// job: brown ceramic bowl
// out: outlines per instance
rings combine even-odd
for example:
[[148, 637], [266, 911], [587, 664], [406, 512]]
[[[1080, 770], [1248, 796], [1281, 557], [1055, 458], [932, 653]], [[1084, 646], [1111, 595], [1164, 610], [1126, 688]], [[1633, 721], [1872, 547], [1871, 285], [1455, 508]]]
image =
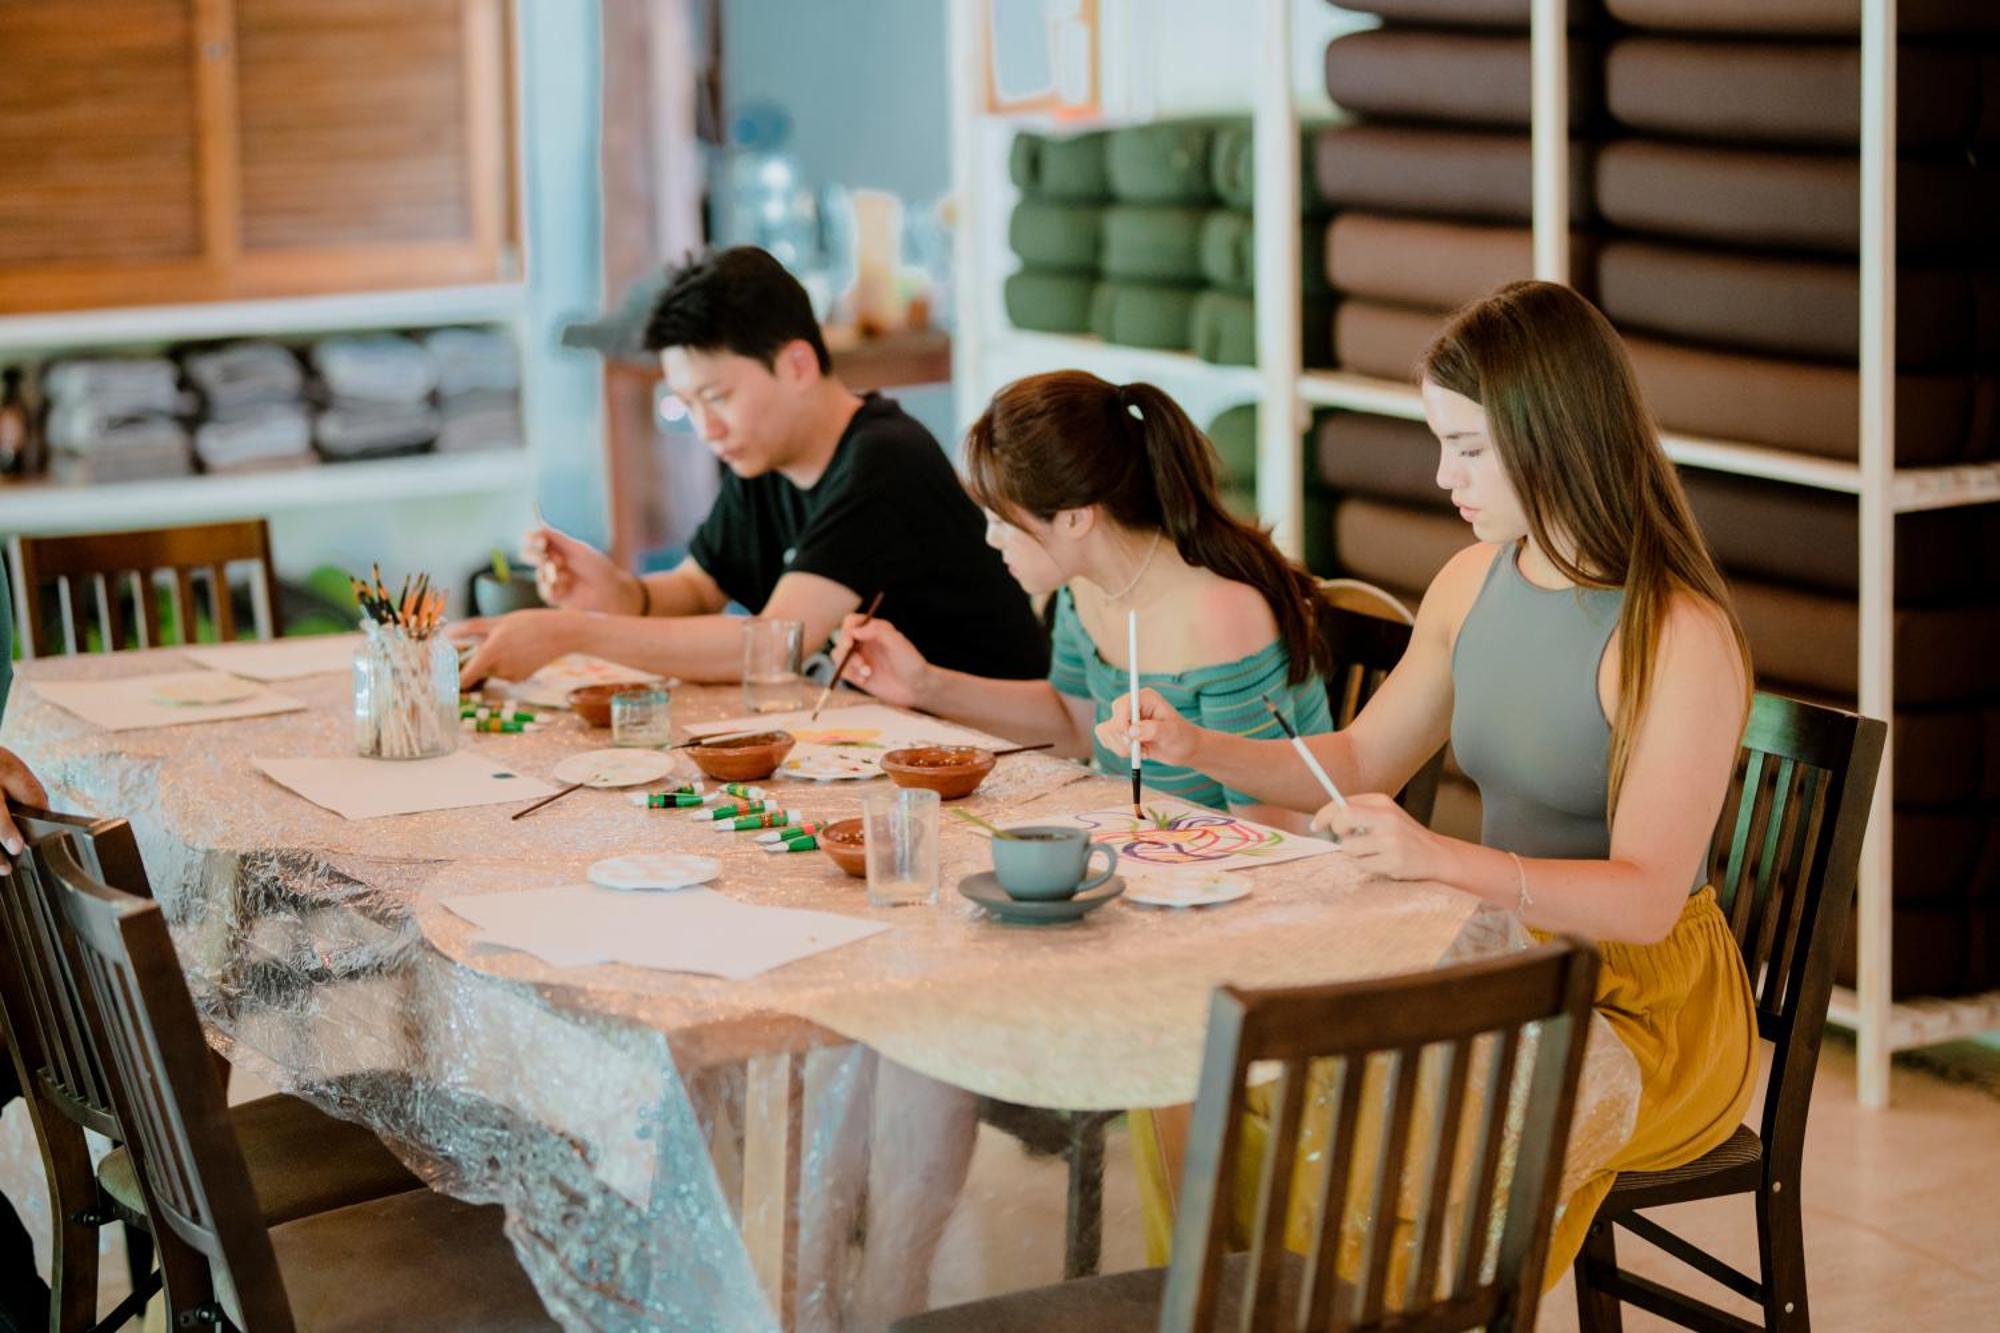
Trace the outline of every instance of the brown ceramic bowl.
[[660, 685], [635, 682], [586, 685], [569, 691], [566, 697], [567, 707], [590, 726], [596, 728], [608, 728], [611, 724], [611, 701], [614, 696], [624, 693], [660, 689]]
[[899, 787], [935, 790], [943, 800], [961, 799], [976, 790], [995, 765], [995, 756], [990, 750], [966, 746], [929, 746], [900, 749], [886, 753], [879, 760], [880, 766]]
[[825, 826], [816, 835], [820, 849], [851, 877], [866, 878], [864, 826], [862, 819], [857, 817], [836, 821]]
[[751, 781], [770, 777], [794, 746], [795, 738], [786, 731], [773, 731], [737, 738], [721, 743], [690, 746], [684, 751], [706, 776], [714, 780], [728, 782]]

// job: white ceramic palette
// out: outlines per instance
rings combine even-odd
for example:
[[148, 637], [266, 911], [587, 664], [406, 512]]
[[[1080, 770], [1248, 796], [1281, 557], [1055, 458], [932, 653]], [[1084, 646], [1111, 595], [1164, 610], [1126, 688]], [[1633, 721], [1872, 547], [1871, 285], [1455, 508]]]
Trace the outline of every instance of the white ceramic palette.
[[670, 890], [690, 887], [711, 881], [719, 874], [720, 864], [717, 858], [683, 853], [654, 852], [629, 854], [600, 860], [587, 867], [587, 877], [594, 885], [617, 890]]
[[1238, 900], [1248, 895], [1251, 890], [1247, 881], [1241, 874], [1196, 867], [1177, 869], [1149, 869], [1128, 876], [1125, 898], [1132, 902], [1171, 908], [1209, 906]]
[[667, 777], [677, 770], [675, 757], [659, 751], [632, 749], [601, 749], [569, 756], [554, 768], [552, 775], [557, 781], [597, 788], [618, 788], [654, 782]]

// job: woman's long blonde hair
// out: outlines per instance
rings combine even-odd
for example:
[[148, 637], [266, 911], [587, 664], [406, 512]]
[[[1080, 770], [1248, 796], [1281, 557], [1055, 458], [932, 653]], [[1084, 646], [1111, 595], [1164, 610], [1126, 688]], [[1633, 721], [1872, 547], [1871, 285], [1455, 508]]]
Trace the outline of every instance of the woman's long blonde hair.
[[1728, 591], [1691, 513], [1674, 467], [1664, 454], [1623, 345], [1611, 325], [1590, 303], [1565, 286], [1519, 281], [1457, 312], [1423, 355], [1421, 376], [1482, 406], [1503, 469], [1523, 505], [1532, 540], [1564, 576], [1580, 586], [1621, 589], [1619, 697], [1612, 729], [1607, 817], [1615, 811], [1636, 733], [1648, 699], [1659, 645], [1671, 599], [1679, 591], [1713, 605], [1727, 620], [1743, 663], [1747, 700], [1752, 667], [1748, 645]]

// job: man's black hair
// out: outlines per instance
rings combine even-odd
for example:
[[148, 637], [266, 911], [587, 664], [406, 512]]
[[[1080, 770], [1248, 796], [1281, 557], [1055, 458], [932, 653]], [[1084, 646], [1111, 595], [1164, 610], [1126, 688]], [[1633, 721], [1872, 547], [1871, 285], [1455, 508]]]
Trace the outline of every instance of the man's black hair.
[[822, 374], [831, 373], [832, 363], [805, 289], [773, 256], [755, 246], [738, 246], [697, 257], [669, 274], [666, 287], [655, 303], [645, 330], [645, 348], [654, 353], [673, 346], [705, 352], [726, 351], [755, 359], [772, 370], [778, 350], [793, 340], [804, 340], [814, 351]]

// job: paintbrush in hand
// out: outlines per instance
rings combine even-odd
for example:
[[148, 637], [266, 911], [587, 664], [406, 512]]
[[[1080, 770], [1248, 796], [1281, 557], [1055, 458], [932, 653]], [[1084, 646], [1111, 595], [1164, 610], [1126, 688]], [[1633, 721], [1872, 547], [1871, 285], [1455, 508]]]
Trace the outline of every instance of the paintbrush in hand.
[[[1135, 726], [1140, 717], [1137, 619], [1136, 608], [1128, 612], [1128, 683], [1129, 689], [1128, 728]], [[1141, 743], [1135, 736], [1131, 739], [1130, 754], [1133, 811], [1135, 820], [1143, 819], [1142, 800], [1142, 766]]]
[[[809, 716], [809, 721], [815, 721], [829, 698], [832, 690], [839, 681], [859, 643], [851, 635]], [[879, 590], [869, 603], [862, 617], [855, 628], [868, 624], [873, 619], [886, 594]]]
[[1266, 708], [1335, 805], [1345, 810], [1347, 801], [1291, 724], [1267, 693], [1262, 700]]

